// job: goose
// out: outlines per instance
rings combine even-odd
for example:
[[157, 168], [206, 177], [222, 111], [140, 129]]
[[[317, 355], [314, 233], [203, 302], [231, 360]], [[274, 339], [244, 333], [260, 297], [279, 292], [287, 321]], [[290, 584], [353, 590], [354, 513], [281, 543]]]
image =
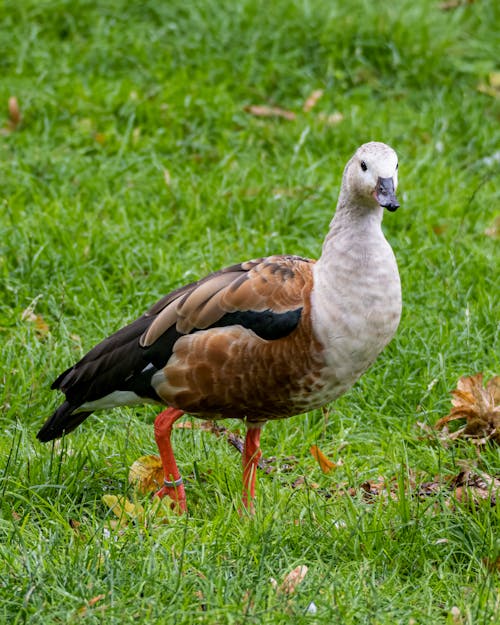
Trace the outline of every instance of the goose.
[[317, 261], [293, 255], [275, 255], [234, 264], [169, 293], [138, 318], [99, 343], [78, 362], [60, 374], [50, 387], [63, 392], [66, 398], [36, 434], [45, 443], [73, 431], [94, 411], [153, 402], [165, 406], [154, 421], [154, 433], [164, 471], [164, 483], [155, 496], [171, 498], [170, 506], [180, 514], [187, 510], [184, 485], [171, 445], [172, 424], [186, 413], [202, 419], [240, 418], [247, 427], [242, 459], [243, 471], [242, 509], [254, 513], [256, 467], [261, 456], [260, 443], [261, 428], [269, 420], [286, 418], [325, 406], [346, 392], [372, 364], [396, 332], [402, 311], [401, 285], [395, 256], [381, 229], [384, 208], [391, 212], [397, 210], [398, 159], [395, 150], [382, 142], [361, 144], [345, 167], [336, 210]]

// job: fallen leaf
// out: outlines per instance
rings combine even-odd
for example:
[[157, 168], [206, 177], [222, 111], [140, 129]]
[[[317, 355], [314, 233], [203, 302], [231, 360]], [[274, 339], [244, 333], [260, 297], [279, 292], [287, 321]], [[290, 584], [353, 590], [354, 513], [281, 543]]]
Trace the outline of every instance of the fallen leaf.
[[130, 520], [136, 521], [142, 521], [144, 518], [144, 508], [139, 504], [135, 504], [131, 502], [126, 498], [122, 496], [108, 495], [103, 495], [102, 500], [112, 511], [118, 519], [118, 527], [125, 527]]
[[303, 108], [303, 112], [308, 112], [316, 105], [318, 101], [324, 94], [324, 90], [318, 89], [312, 92], [309, 96], [304, 103]]
[[105, 599], [106, 595], [104, 594], [100, 594], [92, 598], [88, 601], [88, 606], [91, 607], [95, 605], [95, 604], [104, 599]]
[[456, 500], [463, 503], [471, 503], [476, 505], [482, 501], [488, 501], [491, 506], [495, 506], [500, 496], [500, 480], [483, 472], [473, 471], [467, 468], [462, 471], [450, 481], [449, 485]]
[[343, 121], [344, 117], [342, 113], [337, 111], [331, 114], [321, 113], [318, 115], [318, 119], [323, 122], [329, 125], [336, 125]]
[[135, 487], [139, 493], [143, 494], [156, 491], [162, 486], [164, 478], [164, 473], [160, 457], [156, 455], [145, 455], [134, 461], [130, 468], [128, 477], [129, 483]]
[[187, 421], [179, 421], [175, 423], [173, 427], [176, 429], [194, 429], [199, 428], [201, 427], [200, 422], [196, 421], [196, 422], [189, 420]]
[[207, 610], [207, 606], [205, 598], [203, 592], [200, 590], [195, 590], [194, 593], [195, 596], [198, 600], [200, 604], [199, 608], [200, 606], [201, 611], [205, 611]]
[[8, 101], [9, 120], [9, 124], [11, 131], [14, 131], [19, 125], [22, 119], [22, 118], [18, 101], [15, 96], [11, 96]]
[[432, 226], [432, 228], [433, 232], [438, 236], [442, 234], [448, 229], [448, 225], [446, 224], [436, 224]]
[[485, 234], [490, 237], [493, 238], [499, 238], [500, 236], [500, 215], [498, 215], [493, 221], [490, 227], [489, 227], [485, 230]]
[[278, 592], [289, 595], [295, 592], [296, 588], [303, 580], [308, 571], [308, 567], [305, 565], [299, 565], [291, 571], [285, 576], [281, 585], [278, 590]]
[[459, 379], [456, 389], [452, 391], [452, 403], [453, 407], [449, 414], [437, 421], [435, 425], [436, 429], [442, 429], [451, 421], [466, 419], [466, 424], [456, 431], [448, 434], [449, 438], [453, 440], [460, 437], [467, 438], [480, 445], [490, 440], [500, 443], [500, 376], [496, 376], [489, 380], [484, 388], [483, 383], [483, 374], [479, 373], [472, 376], [464, 376]]
[[293, 112], [279, 107], [263, 105], [249, 105], [244, 107], [245, 111], [257, 117], [277, 117], [286, 119], [292, 121], [296, 119], [296, 114]]
[[493, 558], [489, 558], [487, 557], [483, 558], [483, 563], [487, 569], [491, 572], [493, 572], [500, 573], [500, 555], [497, 555], [497, 556]]
[[488, 95], [495, 98], [500, 98], [500, 72], [492, 72], [488, 74], [488, 81], [479, 83], [476, 89], [480, 92]]
[[462, 620], [461, 613], [460, 609], [456, 606], [453, 606], [450, 611], [450, 614], [452, 619], [452, 623], [455, 625], [461, 625], [463, 621]]
[[255, 604], [254, 599], [253, 601], [254, 590], [248, 589], [244, 592], [240, 601], [243, 613], [246, 614], [251, 610], [253, 611]]
[[33, 309], [33, 305], [31, 305], [23, 311], [21, 315], [21, 319], [30, 323], [34, 324], [35, 332], [38, 338], [42, 339], [46, 338], [50, 331], [49, 325], [47, 323], [44, 319], [42, 315], [35, 313]]
[[[99, 602], [106, 598], [106, 595], [100, 594], [88, 600], [87, 604], [79, 608], [78, 614], [83, 617], [87, 614], [89, 608], [93, 607]], [[106, 604], [97, 608], [97, 610], [102, 611], [107, 608]]]
[[329, 473], [331, 470], [341, 466], [342, 462], [335, 463], [328, 459], [326, 455], [320, 450], [318, 446], [314, 445], [310, 447], [310, 452], [317, 461], [318, 462], [323, 473]]
[[440, 3], [439, 8], [444, 11], [455, 9], [466, 5], [471, 4], [476, 0], [447, 0], [447, 1]]
[[489, 75], [489, 81], [490, 85], [496, 89], [500, 89], [500, 72], [491, 72]]

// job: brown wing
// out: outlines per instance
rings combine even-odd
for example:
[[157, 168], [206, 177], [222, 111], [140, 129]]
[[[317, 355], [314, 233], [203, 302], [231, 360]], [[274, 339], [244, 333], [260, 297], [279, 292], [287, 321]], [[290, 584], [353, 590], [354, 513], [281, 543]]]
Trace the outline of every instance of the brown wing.
[[[197, 283], [173, 293], [164, 300], [153, 307], [146, 315], [155, 315], [155, 319], [141, 337], [140, 343], [143, 348], [151, 346], [174, 325], [179, 334], [188, 334], [195, 330], [202, 330], [215, 326], [229, 314], [246, 312], [262, 313], [266, 311], [278, 316], [303, 308], [305, 295], [304, 289], [310, 282], [310, 274], [313, 261], [294, 256], [273, 256], [262, 259], [248, 261], [214, 273]], [[225, 322], [221, 325], [232, 325]]]
[[[175, 315], [177, 331], [184, 333], [176, 340], [171, 357], [153, 382], [156, 392], [164, 401], [194, 414], [211, 417], [223, 416], [244, 417], [254, 420], [288, 416], [300, 411], [296, 399], [318, 390], [320, 384], [319, 371], [323, 365], [321, 347], [312, 333], [310, 314], [310, 294], [312, 287], [312, 261], [294, 257], [273, 257], [243, 265], [239, 276], [227, 276], [227, 282], [216, 275], [204, 285], [184, 294], [175, 305], [171, 301], [164, 310], [164, 319], [157, 318], [157, 326], [152, 325], [142, 338], [146, 342], [160, 332], [160, 324], [172, 324]], [[268, 337], [264, 334], [268, 326], [274, 328]], [[281, 331], [279, 319], [289, 331]], [[264, 328], [257, 323], [263, 319]]]

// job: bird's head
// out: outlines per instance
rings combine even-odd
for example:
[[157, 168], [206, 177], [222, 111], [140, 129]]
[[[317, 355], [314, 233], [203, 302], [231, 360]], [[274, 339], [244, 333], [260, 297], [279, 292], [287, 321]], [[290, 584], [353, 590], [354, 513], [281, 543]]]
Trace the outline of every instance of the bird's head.
[[343, 190], [348, 193], [349, 197], [357, 206], [365, 208], [374, 208], [378, 206], [386, 208], [391, 212], [397, 210], [399, 203], [395, 194], [398, 182], [398, 160], [396, 152], [386, 144], [379, 142], [370, 142], [360, 146], [346, 166], [343, 178]]

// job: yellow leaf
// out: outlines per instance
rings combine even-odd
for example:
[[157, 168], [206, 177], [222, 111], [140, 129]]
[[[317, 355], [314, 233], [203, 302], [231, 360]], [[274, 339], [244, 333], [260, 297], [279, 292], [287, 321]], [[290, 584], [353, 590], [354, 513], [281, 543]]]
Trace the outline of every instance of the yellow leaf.
[[496, 89], [500, 89], [500, 72], [491, 72], [489, 75], [489, 85]]
[[154, 497], [148, 510], [147, 518], [148, 524], [154, 523], [155, 526], [161, 524], [167, 523], [170, 518], [178, 516], [172, 508], [172, 502], [168, 496], [161, 499], [158, 497]]
[[492, 72], [488, 74], [488, 81], [479, 83], [477, 87], [477, 90], [490, 96], [496, 98], [500, 98], [500, 72]]
[[310, 452], [317, 461], [318, 462], [323, 473], [329, 473], [333, 469], [337, 468], [342, 463], [335, 463], [328, 459], [326, 455], [320, 450], [318, 446], [314, 445], [310, 447]]
[[128, 478], [130, 484], [134, 485], [140, 493], [146, 493], [156, 491], [162, 486], [164, 478], [163, 468], [160, 457], [156, 455], [147, 455], [139, 458], [131, 465]]
[[139, 504], [135, 504], [131, 502], [126, 498], [122, 496], [108, 495], [103, 495], [102, 500], [112, 511], [119, 520], [122, 527], [127, 525], [128, 520], [141, 521], [144, 519], [144, 508]]

